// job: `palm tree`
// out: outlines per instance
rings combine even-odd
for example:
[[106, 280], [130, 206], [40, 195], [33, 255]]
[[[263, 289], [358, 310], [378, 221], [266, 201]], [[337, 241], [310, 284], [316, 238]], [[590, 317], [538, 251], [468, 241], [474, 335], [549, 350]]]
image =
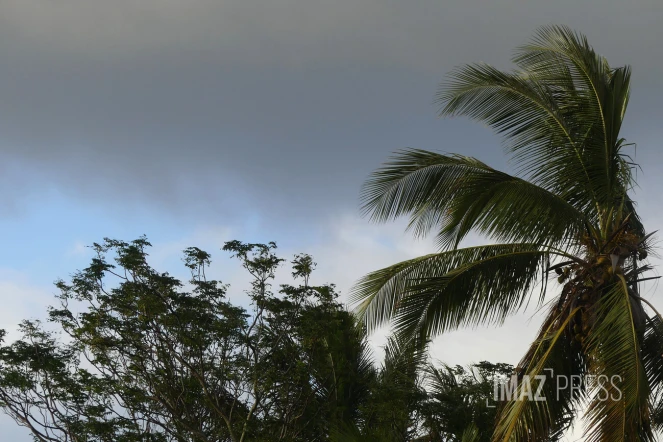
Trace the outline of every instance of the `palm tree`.
[[458, 366], [452, 367], [445, 364], [437, 365], [430, 363], [423, 369], [427, 395], [425, 402], [421, 405], [423, 421], [422, 427], [427, 435], [421, 441], [438, 441], [461, 442], [470, 435], [478, 442], [489, 442], [492, 435], [492, 426], [495, 420], [496, 410], [494, 399], [494, 385], [505, 381], [514, 369], [511, 365], [501, 363], [495, 364], [485, 361], [465, 367]]
[[[415, 150], [401, 151], [368, 179], [362, 192], [364, 213], [380, 223], [404, 215], [409, 216], [411, 229], [419, 236], [435, 230], [440, 252], [405, 261], [367, 275], [355, 287], [353, 296], [369, 330], [390, 323], [398, 335], [429, 337], [466, 325], [496, 324], [527, 306], [530, 300], [543, 307], [547, 295], [554, 295], [539, 334], [515, 371], [521, 380], [527, 374], [535, 386], [535, 375], [577, 380], [602, 375], [617, 382], [582, 383], [578, 388], [558, 390], [553, 380], [544, 383], [545, 403], [517, 396], [503, 403], [496, 424], [493, 441], [539, 441], [563, 430], [582, 407], [586, 407], [586, 442], [654, 440], [651, 419], [654, 399], [663, 381], [663, 340], [660, 314], [639, 295], [638, 286], [651, 268], [646, 260], [651, 241], [639, 219], [631, 193], [636, 181], [632, 170], [637, 167], [627, 153], [630, 145], [619, 135], [630, 93], [630, 67], [611, 68], [606, 59], [595, 53], [585, 37], [563, 26], [541, 27], [529, 44], [518, 49], [513, 59], [518, 69], [507, 73], [485, 64], [469, 64], [453, 71], [438, 93], [441, 117], [463, 115], [488, 125], [501, 134], [516, 171], [513, 175], [501, 172], [474, 158]], [[458, 248], [462, 240], [473, 231], [486, 237], [490, 244], [476, 247]]]

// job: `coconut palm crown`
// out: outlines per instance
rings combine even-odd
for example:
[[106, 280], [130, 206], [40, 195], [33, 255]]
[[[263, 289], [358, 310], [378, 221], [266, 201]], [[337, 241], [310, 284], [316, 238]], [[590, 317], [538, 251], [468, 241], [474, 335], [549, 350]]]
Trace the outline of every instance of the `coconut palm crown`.
[[[537, 337], [515, 371], [519, 380], [528, 376], [536, 390], [544, 375], [543, 402], [518, 394], [502, 403], [493, 441], [546, 441], [558, 439], [581, 409], [585, 410], [586, 442], [639, 441], [655, 440], [651, 417], [663, 376], [663, 329], [660, 314], [639, 294], [638, 283], [648, 278], [651, 235], [646, 234], [632, 198], [636, 165], [628, 154], [631, 145], [619, 136], [629, 97], [631, 72], [628, 66], [614, 68], [588, 44], [586, 37], [562, 26], [540, 28], [530, 43], [518, 49], [513, 59], [517, 69], [507, 73], [485, 64], [470, 64], [452, 71], [437, 94], [441, 116], [466, 116], [493, 127], [504, 139], [505, 149], [515, 167], [515, 174], [503, 173], [472, 157], [415, 150], [402, 150], [368, 179], [362, 191], [364, 213], [380, 223], [407, 215], [415, 235], [435, 232], [440, 252], [402, 262], [363, 277], [354, 288], [353, 299], [369, 330], [389, 323], [398, 335], [428, 338], [459, 327], [498, 323], [532, 303], [549, 309]], [[491, 244], [460, 249], [459, 244], [471, 231], [482, 235]], [[582, 380], [575, 388], [558, 389], [554, 378]]]

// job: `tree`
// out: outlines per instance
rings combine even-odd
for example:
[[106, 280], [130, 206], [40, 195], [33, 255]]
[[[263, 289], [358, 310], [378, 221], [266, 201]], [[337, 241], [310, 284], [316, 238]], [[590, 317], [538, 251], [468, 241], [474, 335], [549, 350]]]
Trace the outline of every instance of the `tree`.
[[490, 442], [497, 410], [495, 394], [496, 386], [507, 382], [513, 370], [513, 366], [502, 363], [495, 364], [483, 361], [465, 368], [461, 366], [451, 367], [443, 364], [439, 367], [430, 364], [426, 367], [427, 399], [422, 405], [423, 425], [427, 430], [427, 437], [420, 440], [425, 441], [435, 441], [464, 442], [463, 438], [472, 437], [475, 442]]
[[[515, 175], [499, 171], [474, 158], [415, 150], [401, 151], [367, 181], [363, 190], [364, 213], [380, 223], [406, 214], [410, 219], [409, 226], [418, 236], [435, 230], [440, 252], [405, 261], [365, 276], [353, 291], [358, 310], [370, 330], [390, 321], [399, 335], [428, 337], [467, 325], [500, 323], [508, 316], [524, 308], [532, 298], [539, 307], [558, 288], [537, 338], [515, 370], [519, 381], [531, 379], [534, 388], [542, 381], [536, 376], [547, 376], [543, 386], [547, 402], [515, 398], [502, 403], [493, 441], [543, 441], [567, 427], [581, 405], [586, 404], [586, 441], [653, 441], [651, 419], [653, 398], [660, 392], [663, 375], [660, 314], [639, 294], [638, 286], [652, 267], [646, 263], [652, 237], [645, 232], [630, 193], [635, 185], [634, 168], [638, 167], [627, 153], [630, 145], [619, 134], [630, 94], [630, 67], [613, 68], [591, 48], [585, 37], [563, 26], [541, 27], [531, 42], [517, 50], [513, 60], [518, 69], [509, 73], [485, 64], [466, 65], [453, 71], [438, 93], [441, 116], [466, 116], [493, 127], [504, 139], [505, 149], [516, 169]], [[574, 388], [557, 389], [555, 379], [593, 379], [613, 379], [619, 382], [584, 382]], [[492, 244], [462, 248], [460, 242], [472, 231], [485, 236]], [[517, 393], [523, 393], [527, 383], [520, 382]], [[558, 281], [548, 284], [551, 274]]]
[[445, 364], [432, 364], [427, 355], [427, 342], [402, 342], [391, 336], [385, 349], [385, 358], [370, 390], [370, 395], [361, 410], [362, 419], [358, 427], [343, 430], [335, 440], [347, 442], [485, 442], [490, 440], [497, 409], [494, 394], [496, 386], [508, 382], [508, 375], [514, 370], [512, 365], [500, 363], [495, 364], [484, 361], [465, 368], [460, 366], [450, 367]]
[[230, 304], [226, 296], [228, 287], [205, 276], [212, 259], [209, 254], [197, 248], [186, 248], [183, 261], [192, 274], [187, 285], [167, 273], [159, 273], [148, 264], [149, 241], [143, 238], [128, 243], [109, 239], [92, 247], [96, 253], [89, 267], [73, 275], [70, 282], [58, 281], [60, 306], [50, 309], [49, 316], [65, 335], [64, 341], [34, 320], [22, 323], [22, 340], [0, 347], [0, 407], [20, 424], [27, 427], [37, 441], [235, 441], [306, 441], [327, 440], [337, 427], [352, 425], [361, 420], [360, 411], [367, 399], [376, 374], [368, 350], [363, 327], [359, 327], [353, 315], [338, 304], [333, 286], [309, 286], [309, 280], [315, 264], [309, 255], [297, 255], [293, 261], [293, 277], [304, 282], [300, 286], [282, 285], [278, 295], [271, 293], [271, 285], [282, 259], [274, 255], [275, 244], [248, 244], [232, 240], [223, 247], [238, 260], [253, 279], [247, 294], [254, 311]]
[[388, 340], [385, 350], [385, 357], [372, 385], [370, 397], [362, 411], [364, 418], [362, 429], [363, 440], [387, 442], [401, 442], [413, 440], [423, 432], [422, 407], [427, 397], [427, 393], [424, 388], [425, 369], [427, 365], [427, 361], [424, 342], [402, 342], [393, 337]]

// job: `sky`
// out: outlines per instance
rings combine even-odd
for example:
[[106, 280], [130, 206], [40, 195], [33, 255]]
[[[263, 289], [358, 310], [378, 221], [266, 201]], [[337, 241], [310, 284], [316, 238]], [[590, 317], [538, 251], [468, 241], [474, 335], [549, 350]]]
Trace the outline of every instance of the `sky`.
[[[480, 61], [509, 69], [512, 50], [527, 41], [539, 25], [566, 24], [586, 34], [593, 46], [613, 64], [633, 66], [633, 93], [622, 134], [637, 145], [634, 158], [642, 165], [636, 197], [648, 231], [661, 229], [663, 153], [659, 144], [663, 108], [662, 5], [658, 0], [533, 0], [396, 1], [392, 0], [59, 0], [3, 0], [0, 4], [0, 278], [0, 327], [12, 332], [21, 319], [42, 317], [55, 292], [52, 282], [84, 267], [90, 255], [85, 246], [106, 237], [131, 240], [145, 233], [154, 245], [153, 264], [176, 274], [181, 250], [194, 245], [213, 252], [215, 271], [224, 282], [236, 282], [235, 296], [241, 297], [241, 276], [219, 249], [226, 240], [276, 241], [285, 256], [306, 251], [318, 261], [317, 280], [336, 284], [344, 297], [358, 278], [372, 270], [434, 250], [433, 240], [415, 240], [405, 233], [403, 221], [376, 226], [359, 215], [359, 190], [365, 178], [397, 149], [411, 147], [474, 156], [502, 170], [511, 170], [498, 138], [485, 127], [463, 119], [438, 119], [433, 101], [438, 85], [453, 66]], [[530, 310], [507, 321], [503, 327], [456, 331], [434, 341], [433, 356], [453, 365], [485, 360], [517, 363], [538, 328], [536, 312]], [[29, 441], [28, 433], [3, 417], [0, 429], [8, 440]], [[663, 304], [654, 285], [645, 294], [660, 309]], [[384, 333], [373, 336], [377, 347], [384, 341]]]

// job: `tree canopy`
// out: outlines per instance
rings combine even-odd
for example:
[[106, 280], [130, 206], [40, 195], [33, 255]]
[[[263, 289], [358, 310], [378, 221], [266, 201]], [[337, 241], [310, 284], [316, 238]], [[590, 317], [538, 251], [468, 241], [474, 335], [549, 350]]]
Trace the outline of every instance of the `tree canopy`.
[[[184, 249], [183, 263], [190, 277], [186, 282], [150, 267], [147, 238], [128, 242], [108, 239], [91, 247], [95, 254], [88, 267], [73, 274], [69, 281], [57, 281], [57, 304], [47, 312], [52, 326], [34, 320], [21, 323], [21, 340], [0, 346], [0, 407], [19, 424], [27, 428], [37, 441], [215, 442], [264, 441], [387, 441], [434, 440], [433, 435], [445, 434], [445, 440], [458, 441], [469, 427], [485, 435], [490, 419], [480, 404], [489, 388], [488, 377], [472, 381], [462, 369], [437, 368], [428, 361], [425, 342], [410, 346], [393, 339], [388, 342], [385, 359], [377, 365], [368, 346], [366, 330], [338, 300], [334, 285], [312, 285], [311, 280], [316, 264], [310, 255], [298, 254], [289, 263], [294, 284], [284, 284], [274, 289], [274, 280], [287, 261], [277, 255], [275, 243], [260, 244], [229, 241], [222, 249], [238, 261], [251, 278], [243, 297], [245, 305], [230, 303], [230, 286], [208, 278], [212, 255], [196, 247]], [[479, 370], [496, 371], [484, 362]]]
[[[474, 158], [412, 149], [401, 151], [368, 179], [363, 189], [364, 213], [381, 223], [406, 215], [415, 234], [435, 233], [440, 251], [370, 273], [357, 284], [353, 297], [368, 329], [391, 323], [402, 339], [423, 339], [465, 326], [496, 324], [530, 304], [540, 308], [551, 298], [548, 314], [535, 341], [516, 369], [520, 380], [548, 376], [545, 388], [549, 401], [511, 400], [503, 404], [493, 441], [547, 441], [566, 429], [580, 409], [586, 408], [586, 442], [647, 441], [654, 439], [651, 421], [655, 399], [661, 392], [662, 318], [639, 293], [639, 286], [652, 268], [647, 260], [653, 237], [645, 231], [632, 198], [635, 179], [631, 145], [620, 134], [630, 94], [631, 69], [627, 66], [613, 67], [591, 47], [584, 36], [564, 26], [542, 27], [530, 42], [515, 51], [513, 71], [503, 71], [483, 63], [464, 65], [451, 72], [437, 94], [441, 116], [465, 116], [492, 127], [501, 137], [515, 173], [501, 172]], [[587, 382], [578, 389], [555, 390], [555, 379], [594, 378], [619, 378], [619, 386], [610, 384], [609, 400], [603, 399], [603, 385]], [[486, 238], [488, 245], [461, 247], [470, 231]]]

